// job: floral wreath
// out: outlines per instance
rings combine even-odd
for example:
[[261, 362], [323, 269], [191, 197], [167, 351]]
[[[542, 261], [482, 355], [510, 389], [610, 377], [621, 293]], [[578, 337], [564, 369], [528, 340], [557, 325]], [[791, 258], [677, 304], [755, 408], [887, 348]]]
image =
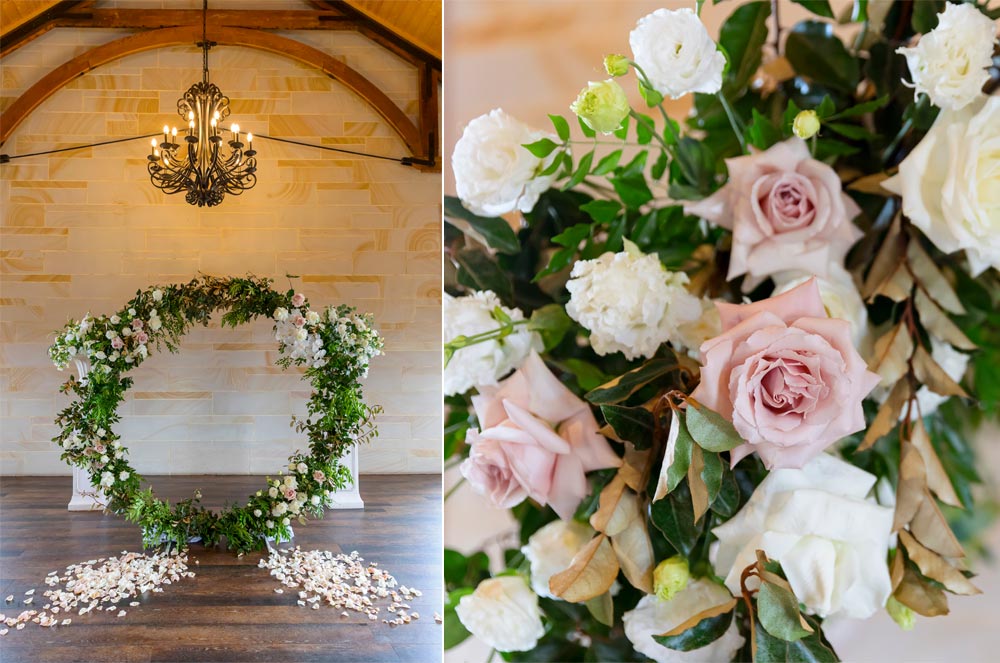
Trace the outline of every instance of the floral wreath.
[[[345, 305], [312, 311], [303, 294], [289, 290], [283, 294], [271, 288], [272, 279], [199, 276], [188, 283], [156, 286], [140, 291], [117, 313], [68, 322], [48, 351], [59, 371], [76, 361], [81, 378], [71, 377], [59, 390], [77, 397], [55, 420], [62, 430], [52, 441], [61, 446], [63, 460], [88, 470], [92, 485], [104, 490], [109, 499], [108, 509], [141, 526], [146, 547], [168, 542], [182, 547], [195, 536], [206, 545], [216, 545], [224, 536], [229, 547], [240, 553], [265, 547], [268, 538], [289, 540], [291, 517], [305, 524], [306, 516], [321, 517], [334, 492], [352, 482], [349, 470], [338, 462], [351, 446], [378, 437], [372, 419], [382, 408], [363, 403], [360, 380], [367, 376], [369, 359], [381, 353], [383, 343], [370, 318]], [[196, 323], [207, 325], [214, 311], [223, 311], [222, 325], [235, 327], [263, 316], [274, 320], [280, 367], [301, 366], [313, 389], [305, 418], [292, 418], [291, 426], [309, 439], [309, 453], [297, 452], [289, 458], [288, 473], [268, 480], [267, 487], [254, 493], [243, 506], [233, 504], [217, 514], [199, 505], [200, 492], [174, 505], [156, 498], [126, 459], [127, 450], [111, 427], [120, 420], [117, 409], [134, 380], [126, 375], [146, 359], [154, 346], [176, 352], [180, 338]]]

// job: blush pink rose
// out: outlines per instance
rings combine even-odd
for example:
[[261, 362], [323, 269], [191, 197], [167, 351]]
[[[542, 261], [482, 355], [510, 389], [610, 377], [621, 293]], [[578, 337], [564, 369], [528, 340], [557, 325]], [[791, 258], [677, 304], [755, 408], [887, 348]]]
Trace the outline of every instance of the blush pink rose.
[[282, 494], [286, 500], [292, 500], [296, 498], [297, 492], [295, 489], [289, 486], [284, 486], [282, 489]]
[[305, 297], [302, 293], [297, 293], [293, 295], [291, 301], [292, 305], [296, 307], [302, 306], [305, 301]]
[[756, 450], [767, 468], [799, 468], [838, 440], [866, 427], [862, 401], [879, 382], [879, 376], [867, 370], [867, 365], [853, 345], [850, 324], [844, 320], [827, 318], [815, 278], [781, 295], [747, 305], [718, 303], [723, 333], [701, 345], [702, 362], [701, 381], [691, 397], [730, 420], [745, 442], [731, 451], [732, 465]]
[[137, 318], [132, 320], [132, 328], [135, 330], [139, 330], [143, 328], [144, 324], [144, 322], [140, 319]]
[[112, 348], [116, 350], [120, 350], [124, 347], [124, 343], [121, 337], [117, 336], [112, 339], [111, 344]]
[[685, 205], [685, 212], [699, 216], [731, 230], [734, 235], [727, 279], [731, 280], [743, 274], [749, 274], [748, 290], [777, 271], [799, 270], [825, 277], [830, 263], [842, 263], [847, 252], [863, 233], [851, 222], [861, 210], [842, 190], [840, 178], [830, 166], [811, 158], [805, 142], [798, 138], [792, 138], [763, 151], [726, 160], [729, 173], [728, 183], [713, 195], [703, 200]]
[[134, 336], [137, 342], [141, 344], [144, 344], [148, 342], [149, 338], [145, 332], [140, 330]]
[[301, 315], [296, 315], [293, 319], [293, 323], [296, 327], [300, 328], [304, 326], [307, 320]]
[[477, 492], [487, 495], [497, 507], [509, 508], [529, 497], [544, 505], [549, 504], [562, 519], [571, 519], [582, 498], [590, 491], [585, 472], [620, 466], [622, 461], [613, 451], [605, 438], [598, 433], [599, 426], [588, 404], [577, 397], [552, 374], [538, 355], [532, 352], [515, 373], [495, 386], [482, 386], [473, 403], [481, 428], [468, 434], [467, 441], [471, 446], [469, 458], [461, 465], [461, 472]]

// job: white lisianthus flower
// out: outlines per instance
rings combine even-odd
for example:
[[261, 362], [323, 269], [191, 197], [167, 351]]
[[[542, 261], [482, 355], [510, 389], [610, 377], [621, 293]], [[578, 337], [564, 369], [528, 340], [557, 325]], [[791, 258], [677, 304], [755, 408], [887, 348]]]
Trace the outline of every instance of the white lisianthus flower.
[[163, 297], [163, 293], [161, 289], [156, 289], [151, 293], [152, 299], [156, 302], [160, 302]]
[[982, 88], [990, 77], [987, 70], [991, 67], [997, 28], [995, 23], [971, 4], [955, 4], [947, 3], [943, 13], [938, 14], [938, 25], [930, 32], [922, 36], [916, 46], [911, 48], [899, 48], [896, 52], [905, 56], [912, 76], [915, 96], [926, 93], [934, 105], [942, 109], [959, 110], [983, 96]]
[[307, 322], [311, 324], [315, 324], [319, 322], [320, 318], [320, 313], [314, 311], [307, 312], [305, 317]]
[[[293, 475], [285, 475], [283, 478], [283, 484], [293, 489], [298, 487], [296, 477]], [[294, 471], [296, 468], [293, 466], [289, 468]]]
[[310, 497], [310, 501], [313, 506], [317, 506], [321, 503], [321, 499], [319, 495], [313, 495]]
[[288, 507], [288, 511], [296, 515], [300, 513], [301, 507], [301, 503], [297, 501], [290, 502]]
[[94, 357], [99, 360], [103, 360], [107, 358], [107, 355], [102, 351], [98, 351], [94, 353]]
[[556, 598], [550, 591], [549, 581], [552, 576], [568, 568], [575, 554], [589, 542], [594, 534], [594, 530], [587, 525], [574, 521], [555, 520], [536, 531], [529, 539], [527, 545], [522, 547], [521, 551], [530, 564], [530, 577], [532, 590], [541, 597]]
[[663, 634], [703, 611], [729, 601], [731, 597], [726, 588], [704, 578], [692, 582], [666, 602], [653, 595], [646, 595], [639, 601], [634, 609], [623, 614], [624, 632], [636, 650], [658, 663], [697, 663], [705, 661], [730, 661], [745, 642], [734, 621], [721, 637], [703, 647], [686, 652], [667, 648], [654, 640], [652, 636]]
[[131, 328], [127, 327], [124, 327], [121, 332], [122, 336], [126, 337], [131, 337], [133, 332], [132, 332]]
[[639, 20], [629, 39], [635, 62], [641, 67], [652, 85], [660, 94], [676, 98], [691, 92], [714, 94], [721, 89], [723, 72], [726, 63], [725, 56], [720, 52], [698, 16], [690, 8], [675, 10], [659, 9]]
[[[474, 387], [497, 384], [498, 380], [511, 371], [518, 368], [532, 350], [541, 351], [543, 346], [540, 336], [523, 325], [514, 326], [514, 331], [504, 339], [481, 342], [457, 350], [444, 370], [443, 383], [445, 395], [451, 395], [463, 393]], [[525, 320], [521, 310], [504, 307], [497, 296], [491, 291], [479, 291], [467, 296], [455, 298], [445, 293], [443, 303], [443, 337], [449, 342], [460, 336], [472, 336], [499, 328], [502, 324], [491, 316], [498, 307], [515, 322]]]
[[[835, 264], [828, 268], [826, 277], [815, 277], [819, 288], [821, 300], [829, 317], [845, 320], [850, 323], [853, 344], [864, 356], [870, 340], [867, 309], [852, 277], [842, 266]], [[776, 286], [771, 296], [782, 294], [808, 281], [814, 275], [797, 272], [781, 272], [773, 276]]]
[[271, 499], [277, 498], [278, 494], [278, 489], [272, 486], [268, 490], [268, 494]]
[[123, 481], [128, 479], [130, 476], [130, 472], [128, 471], [122, 471], [119, 475], [119, 479]]
[[582, 90], [575, 101], [570, 105], [570, 110], [575, 114], [593, 130], [606, 135], [612, 133], [620, 128], [624, 120], [629, 114], [631, 109], [624, 91], [613, 78], [602, 82], [588, 82], [588, 87]]
[[261, 517], [262, 515], [262, 511], [259, 509], [255, 509], [253, 512], [254, 516], [257, 517]]
[[104, 487], [110, 487], [114, 484], [115, 480], [114, 473], [107, 471], [102, 473], [100, 481], [100, 485]]
[[282, 307], [278, 307], [274, 313], [274, 318], [279, 321], [287, 321], [289, 317], [289, 312], [286, 308]]
[[284, 519], [283, 517], [282, 523], [283, 525], [288, 526], [290, 523], [290, 519], [286, 517]]
[[713, 530], [720, 542], [714, 568], [732, 592], [739, 595], [741, 571], [756, 560], [756, 551], [761, 550], [780, 563], [798, 601], [806, 606], [806, 612], [826, 618], [833, 615], [863, 619], [882, 609], [892, 590], [886, 560], [893, 521], [893, 509], [880, 506], [869, 494], [876, 481], [875, 476], [829, 454], [821, 454], [800, 469], [777, 469], [770, 472], [756, 489], [747, 504], [731, 519]]
[[473, 593], [462, 597], [456, 609], [459, 620], [472, 634], [489, 646], [501, 652], [532, 650], [545, 631], [541, 619], [537, 596], [529, 588], [523, 577], [518, 575], [509, 575], [483, 580]]
[[271, 511], [271, 515], [277, 517], [282, 515], [287, 512], [288, 508], [286, 502], [279, 502], [273, 506]]
[[149, 320], [149, 326], [152, 331], [158, 331], [162, 327], [162, 323], [160, 317], [151, 317]]
[[135, 308], [129, 308], [128, 311], [129, 316], [135, 317], [137, 313]]
[[593, 260], [577, 261], [565, 286], [572, 296], [566, 307], [567, 314], [591, 332], [590, 343], [597, 354], [604, 355], [620, 351], [630, 360], [640, 357], [652, 357], [661, 344], [671, 341], [680, 342], [679, 325], [696, 320], [702, 311], [699, 300], [686, 289], [688, 278], [684, 273], [667, 271], [657, 256], [642, 254], [633, 243], [626, 240], [626, 250], [619, 253], [606, 253]]
[[115, 338], [117, 336], [116, 332], [112, 330], [109, 330], [105, 332], [105, 337], [110, 340]]
[[122, 321], [121, 320], [120, 316], [116, 315], [112, 315], [109, 319], [109, 321], [113, 324], [118, 324]]
[[452, 164], [456, 182], [456, 192], [465, 207], [477, 214], [492, 217], [499, 216], [516, 210], [530, 212], [540, 195], [550, 187], [556, 175], [538, 176], [551, 162], [553, 155], [541, 160], [522, 146], [547, 138], [558, 143], [558, 137], [548, 132], [534, 129], [498, 108], [471, 121], [466, 127], [453, 152]]
[[106, 464], [109, 460], [109, 456], [105, 454], [100, 457], [100, 462]]
[[959, 111], [942, 111], [931, 128], [921, 141], [900, 164], [898, 174], [882, 183], [886, 189], [902, 197], [903, 212], [942, 252], [949, 253], [965, 250], [974, 278], [989, 267], [1000, 268], [1000, 143], [1000, 97], [985, 97]]
[[301, 462], [297, 464], [296, 469], [299, 474], [305, 474], [308, 470], [308, 466], [304, 463]]

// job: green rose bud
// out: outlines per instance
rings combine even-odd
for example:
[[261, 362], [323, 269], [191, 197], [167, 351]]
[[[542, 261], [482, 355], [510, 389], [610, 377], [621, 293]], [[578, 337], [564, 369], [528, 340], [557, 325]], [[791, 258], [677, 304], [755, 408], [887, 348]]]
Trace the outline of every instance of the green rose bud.
[[595, 131], [606, 134], [610, 134], [619, 128], [625, 118], [629, 115], [630, 107], [624, 91], [612, 78], [602, 82], [588, 82], [588, 87], [581, 91], [579, 95], [570, 108], [579, 118]]
[[915, 625], [915, 614], [913, 610], [899, 602], [891, 595], [886, 604], [886, 610], [889, 615], [897, 624], [902, 630], [907, 631], [912, 630]]
[[687, 586], [690, 578], [689, 562], [683, 557], [678, 555], [667, 559], [659, 563], [654, 571], [654, 592], [660, 600], [668, 601]]
[[798, 113], [793, 122], [793, 133], [800, 138], [805, 139], [809, 139], [819, 132], [821, 125], [820, 119], [814, 110], [806, 110]]
[[625, 56], [618, 54], [608, 54], [604, 60], [604, 67], [608, 74], [613, 77], [617, 77], [625, 75], [629, 69], [629, 61]]

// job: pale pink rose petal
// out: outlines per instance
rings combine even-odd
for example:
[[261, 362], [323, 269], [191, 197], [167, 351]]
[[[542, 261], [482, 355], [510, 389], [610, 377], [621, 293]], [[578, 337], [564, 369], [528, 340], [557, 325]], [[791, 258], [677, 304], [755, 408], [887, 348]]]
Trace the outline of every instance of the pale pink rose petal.
[[724, 332], [759, 312], [766, 311], [778, 316], [785, 324], [790, 324], [799, 318], [807, 317], [814, 318], [826, 318], [827, 314], [823, 305], [818, 284], [814, 277], [798, 286], [780, 295], [749, 304], [732, 304], [718, 301], [717, 306]]
[[560, 517], [565, 520], [571, 520], [580, 502], [590, 491], [589, 485], [586, 479], [580, 459], [573, 455], [562, 455], [557, 458], [553, 476], [551, 494], [549, 504]]
[[571, 444], [558, 435], [552, 428], [537, 419], [530, 413], [509, 400], [504, 400], [503, 404], [512, 424], [522, 430], [536, 441], [543, 448], [553, 453], [562, 454], [569, 454], [572, 450]]
[[569, 441], [572, 448], [573, 455], [580, 459], [582, 467], [585, 472], [612, 467], [620, 467], [622, 459], [614, 453], [603, 436], [598, 433], [599, 426], [594, 416], [590, 410], [586, 409], [574, 415], [560, 424], [559, 429], [559, 435]]

